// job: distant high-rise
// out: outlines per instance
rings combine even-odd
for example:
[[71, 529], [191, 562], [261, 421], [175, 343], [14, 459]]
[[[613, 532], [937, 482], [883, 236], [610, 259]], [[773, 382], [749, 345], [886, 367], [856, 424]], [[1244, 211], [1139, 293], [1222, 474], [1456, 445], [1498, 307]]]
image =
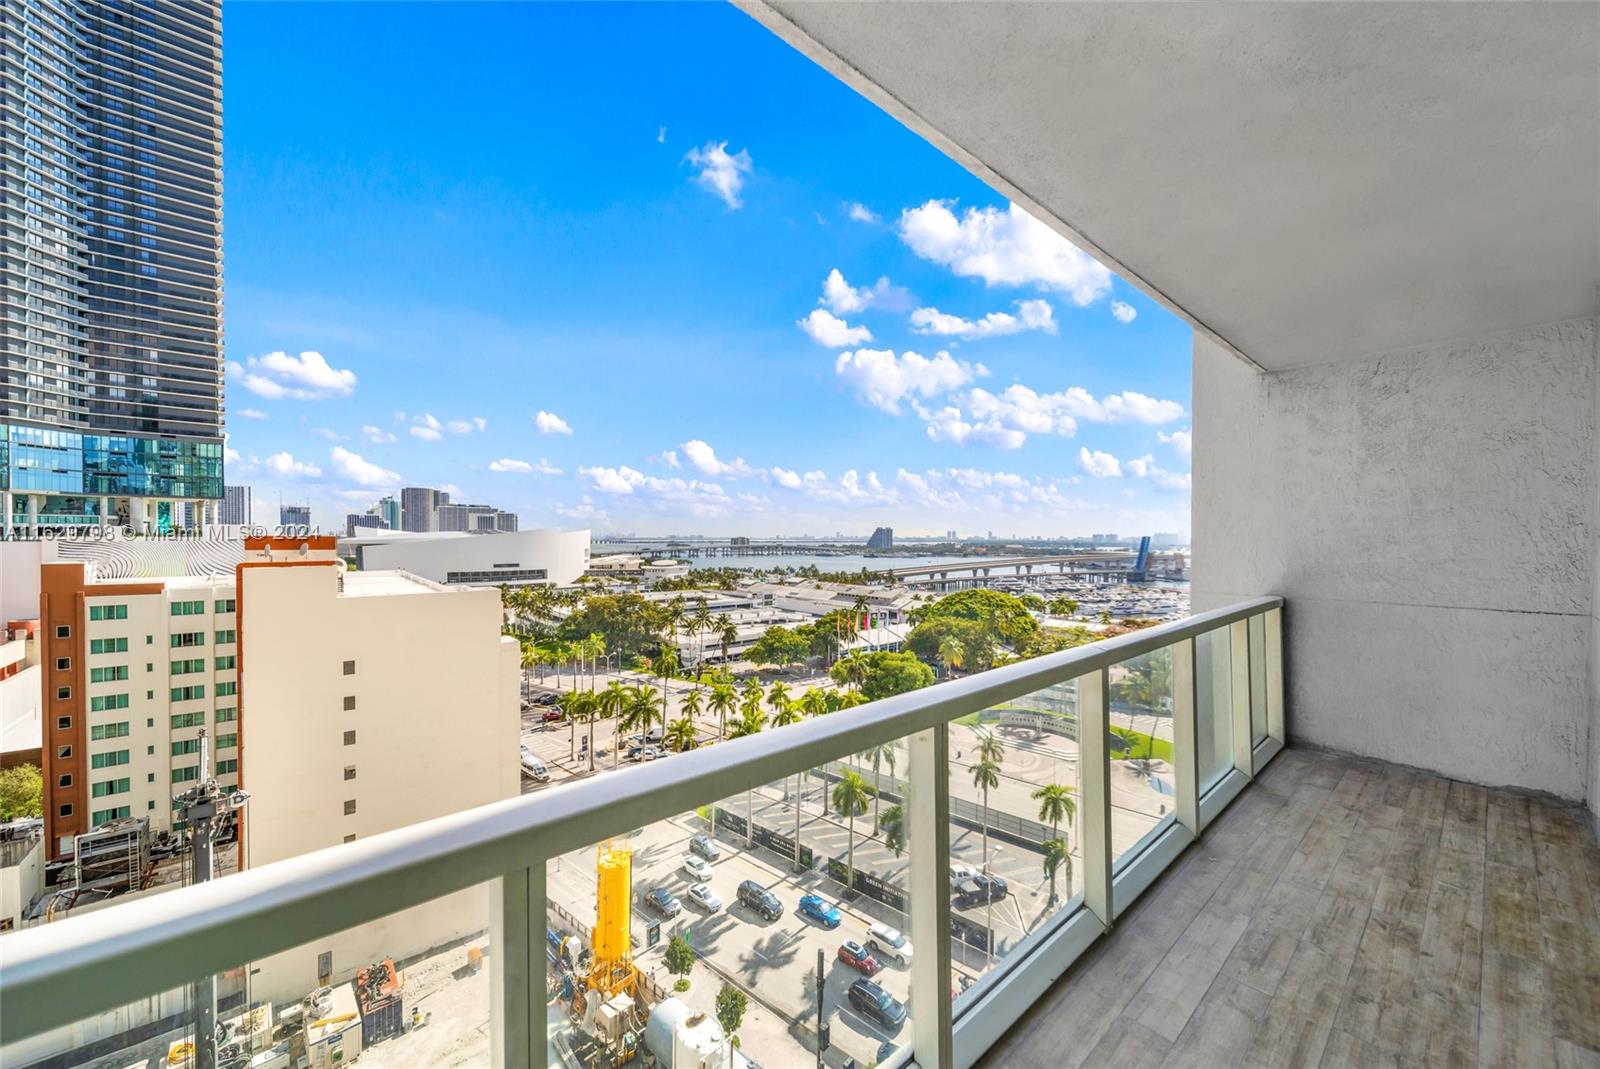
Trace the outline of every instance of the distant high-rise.
[[887, 550], [893, 548], [893, 530], [889, 527], [877, 527], [868, 539], [867, 548], [877, 550]]
[[441, 530], [438, 514], [440, 507], [449, 504], [449, 494], [435, 489], [422, 487], [406, 487], [401, 490], [401, 508], [402, 530], [423, 533]]
[[249, 486], [240, 485], [236, 486], [225, 486], [223, 499], [219, 512], [219, 523], [226, 525], [247, 525], [252, 523], [252, 492]]
[[480, 504], [445, 503], [439, 506], [436, 512], [437, 530], [443, 532], [467, 532], [472, 533], [495, 532], [514, 532], [517, 528], [517, 518], [515, 514], [503, 512], [491, 506]]
[[383, 530], [387, 528], [382, 517], [377, 510], [370, 510], [366, 513], [353, 513], [347, 514], [345, 531], [346, 537], [353, 537], [358, 530]]
[[9, 0], [0, 7], [5, 46], [0, 52], [0, 163], [6, 195], [0, 212], [0, 309], [5, 341], [0, 356], [0, 518], [49, 516], [48, 526], [90, 525], [110, 521], [165, 528], [209, 511], [223, 499], [223, 375], [221, 345], [221, 1]]
[[310, 506], [290, 505], [280, 506], [280, 525], [285, 528], [294, 527], [310, 528]]
[[402, 508], [400, 500], [392, 496], [386, 496], [378, 501], [377, 510], [389, 530], [402, 530]]

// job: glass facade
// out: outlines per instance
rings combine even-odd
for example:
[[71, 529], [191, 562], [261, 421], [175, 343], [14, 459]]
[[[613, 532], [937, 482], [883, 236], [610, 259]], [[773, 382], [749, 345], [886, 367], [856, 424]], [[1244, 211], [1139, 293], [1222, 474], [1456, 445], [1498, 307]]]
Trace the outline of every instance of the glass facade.
[[[221, 5], [213, 0], [174, 0], [162, 4], [123, 0], [0, 0], [0, 86], [0, 178], [0, 314], [5, 322], [0, 372], [0, 489], [27, 494], [213, 499], [222, 497], [221, 218]], [[94, 510], [68, 501], [36, 502], [37, 511], [76, 515]]]

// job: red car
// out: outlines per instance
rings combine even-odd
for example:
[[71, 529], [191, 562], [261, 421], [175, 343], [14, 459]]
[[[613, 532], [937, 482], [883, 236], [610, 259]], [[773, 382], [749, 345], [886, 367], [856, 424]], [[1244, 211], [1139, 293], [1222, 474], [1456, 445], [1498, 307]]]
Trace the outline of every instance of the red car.
[[562, 711], [558, 708], [548, 708], [543, 711], [541, 715], [542, 721], [547, 723], [560, 721], [563, 717]]
[[862, 945], [853, 941], [844, 941], [838, 949], [837, 956], [840, 961], [870, 977], [882, 968], [877, 959]]

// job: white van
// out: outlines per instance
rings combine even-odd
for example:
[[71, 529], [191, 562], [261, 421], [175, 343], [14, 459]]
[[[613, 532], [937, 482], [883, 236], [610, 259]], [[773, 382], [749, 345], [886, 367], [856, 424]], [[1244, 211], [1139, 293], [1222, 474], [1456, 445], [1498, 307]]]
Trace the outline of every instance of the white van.
[[538, 756], [533, 753], [525, 743], [519, 747], [522, 773], [540, 782], [547, 782], [551, 778], [547, 767]]

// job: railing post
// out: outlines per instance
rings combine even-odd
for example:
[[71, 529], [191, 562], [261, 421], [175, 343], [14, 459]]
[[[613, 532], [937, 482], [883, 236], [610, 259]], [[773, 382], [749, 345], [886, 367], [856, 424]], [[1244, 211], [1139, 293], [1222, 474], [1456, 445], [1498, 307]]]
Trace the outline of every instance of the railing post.
[[1233, 766], [1248, 777], [1254, 777], [1251, 676], [1249, 630], [1249, 622], [1247, 618], [1229, 624], [1230, 650], [1233, 753]]
[[542, 861], [527, 868], [508, 872], [493, 884], [490, 956], [491, 978], [491, 1048], [493, 1064], [511, 1069], [544, 1069], [547, 1060], [546, 973], [545, 939], [546, 921], [546, 867]]
[[1175, 813], [1177, 822], [1198, 839], [1200, 834], [1198, 802], [1197, 712], [1196, 639], [1190, 638], [1179, 641], [1171, 647], [1173, 699], [1173, 746]]
[[1109, 771], [1108, 729], [1109, 691], [1107, 670], [1101, 669], [1078, 678], [1078, 714], [1081, 790], [1079, 811], [1082, 821], [1082, 844], [1085, 882], [1085, 904], [1108, 929], [1113, 921], [1111, 809]]
[[1266, 719], [1268, 735], [1281, 743], [1286, 744], [1284, 713], [1282, 610], [1274, 607], [1264, 614], [1264, 636], [1267, 713]]
[[917, 1064], [925, 1069], [952, 1069], [953, 1047], [950, 988], [951, 980], [949, 768], [948, 725], [942, 724], [909, 736], [909, 794], [906, 817], [910, 858], [910, 936], [914, 950], [909, 985], [915, 1009], [912, 1015], [913, 1049]]

